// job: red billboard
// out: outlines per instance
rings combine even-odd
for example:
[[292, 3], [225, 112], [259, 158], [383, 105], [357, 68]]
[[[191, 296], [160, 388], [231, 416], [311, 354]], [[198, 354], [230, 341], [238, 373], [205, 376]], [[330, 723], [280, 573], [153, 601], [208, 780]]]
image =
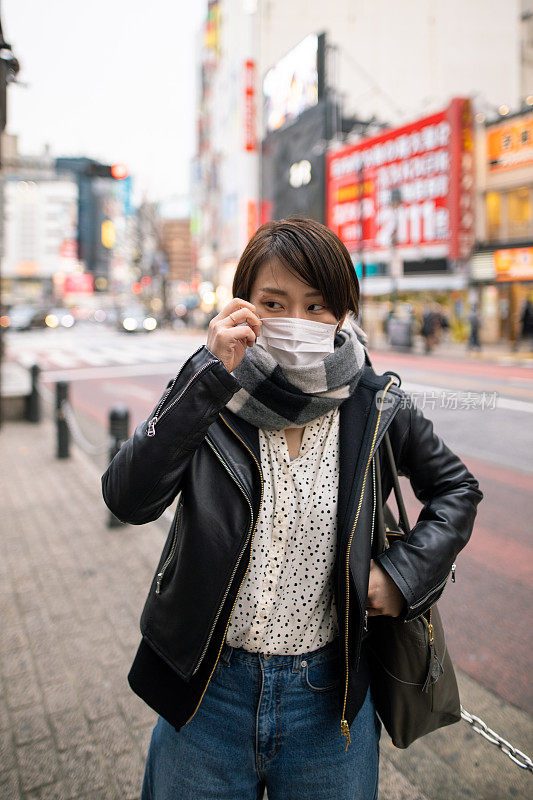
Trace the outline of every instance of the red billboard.
[[443, 111], [326, 154], [326, 223], [341, 239], [351, 252], [370, 251], [376, 255], [388, 252], [394, 244], [401, 254], [423, 249], [425, 256], [446, 254], [451, 259], [466, 258], [470, 255], [474, 238], [473, 147], [472, 114], [469, 100], [457, 98]]
[[63, 290], [65, 294], [74, 293], [92, 294], [94, 291], [94, 276], [90, 273], [73, 273], [65, 275]]

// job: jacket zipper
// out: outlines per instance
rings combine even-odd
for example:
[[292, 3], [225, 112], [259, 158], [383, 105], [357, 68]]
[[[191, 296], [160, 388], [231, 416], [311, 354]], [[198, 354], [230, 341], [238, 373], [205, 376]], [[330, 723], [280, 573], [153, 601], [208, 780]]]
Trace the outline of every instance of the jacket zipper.
[[348, 644], [349, 622], [349, 557], [351, 542], [355, 531], [363, 500], [366, 479], [373, 453], [373, 449], [376, 438], [383, 407], [383, 398], [394, 380], [391, 378], [383, 391], [378, 415], [370, 449], [370, 455], [367, 462], [363, 479], [361, 493], [352, 529], [348, 543], [346, 557], [346, 601], [345, 624], [345, 685], [343, 705], [341, 719], [341, 735], [347, 738], [345, 752], [351, 742], [349, 725], [345, 718], [348, 687], [348, 675], [349, 665]]
[[223, 607], [241, 559], [248, 542], [253, 522], [253, 509], [252, 504], [247, 494], [229, 466], [210, 439], [206, 435], [206, 440], [233, 480], [236, 483], [246, 499], [250, 509], [250, 514], [251, 520], [250, 525], [245, 542], [240, 552], [225, 591], [224, 595], [220, 604], [208, 635], [208, 637], [201, 654], [196, 664], [192, 674], [196, 674], [202, 662], [209, 645], [214, 630]]
[[[217, 359], [211, 359], [200, 368], [189, 380], [184, 388], [178, 396], [158, 415], [165, 401], [171, 392], [175, 384], [183, 369], [183, 366], [173, 380], [170, 386], [166, 391], [157, 408], [154, 416], [148, 421], [147, 430], [147, 436], [151, 437], [155, 436], [155, 426], [157, 422], [161, 420], [164, 416], [183, 396], [194, 380], [205, 370], [215, 363], [217, 363]], [[191, 355], [195, 355], [203, 346]]]
[[178, 527], [179, 517], [181, 514], [182, 506], [182, 502], [180, 502], [176, 515], [176, 519], [174, 525], [173, 537], [171, 547], [169, 554], [162, 567], [160, 572], [157, 573], [157, 579], [155, 593], [160, 595], [160, 590], [165, 571], [171, 562], [174, 556], [178, 539]]
[[[432, 588], [432, 590], [427, 593], [422, 599], [411, 605], [409, 607], [410, 610], [414, 610], [427, 601], [427, 599], [445, 585], [449, 577], [450, 573], [436, 586]], [[452, 565], [452, 571], [454, 568]]]
[[[201, 703], [215, 669], [218, 663], [233, 611], [243, 582], [249, 569], [251, 558], [251, 550], [250, 553], [250, 558], [247, 567], [240, 584], [229, 616], [216, 660], [198, 703], [193, 713], [186, 723], [190, 722], [195, 715]], [[261, 484], [261, 490], [259, 508], [256, 520], [252, 527], [251, 538], [251, 546], [253, 546], [253, 540], [262, 505], [264, 485], [261, 467], [254, 454], [239, 435], [238, 435], [220, 413], [219, 414], [220, 418], [232, 432], [241, 442], [251, 455], [258, 468]], [[249, 499], [243, 487], [238, 483], [239, 486], [249, 501]], [[250, 508], [253, 523], [253, 509], [250, 502]], [[227, 588], [225, 596], [226, 596], [231, 584], [229, 584]], [[232, 472], [228, 466], [228, 470], [233, 476]], [[199, 663], [195, 668], [195, 672], [199, 665]], [[247, 535], [247, 542], [249, 537]], [[201, 657], [203, 659], [203, 653]], [[243, 551], [241, 551], [241, 556]]]

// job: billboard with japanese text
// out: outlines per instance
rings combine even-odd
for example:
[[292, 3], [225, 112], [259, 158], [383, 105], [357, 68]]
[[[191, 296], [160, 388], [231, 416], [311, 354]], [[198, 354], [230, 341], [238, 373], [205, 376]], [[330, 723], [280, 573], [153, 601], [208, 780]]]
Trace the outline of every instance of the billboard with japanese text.
[[433, 250], [452, 259], [467, 258], [471, 252], [474, 238], [473, 147], [472, 118], [470, 103], [467, 99], [454, 99], [446, 110], [326, 154], [326, 223], [341, 239], [352, 252], [371, 251], [378, 254], [396, 246], [399, 252], [422, 248], [427, 257]]

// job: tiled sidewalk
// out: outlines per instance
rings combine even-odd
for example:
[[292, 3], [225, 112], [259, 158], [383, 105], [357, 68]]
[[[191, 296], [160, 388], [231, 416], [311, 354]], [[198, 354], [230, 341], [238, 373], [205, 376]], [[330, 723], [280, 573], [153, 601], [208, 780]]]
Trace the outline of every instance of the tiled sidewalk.
[[99, 470], [75, 447], [71, 447], [71, 459], [56, 460], [54, 430], [47, 420], [38, 425], [21, 422], [4, 423], [0, 432], [0, 602], [0, 668], [2, 681], [0, 699], [0, 797], [51, 800], [79, 797], [95, 800], [138, 798], [149, 738], [156, 716], [129, 688], [126, 676], [140, 639], [138, 619], [142, 602], [165, 535], [160, 525], [106, 527], [107, 510], [101, 497]]
[[[126, 677], [140, 639], [139, 616], [166, 534], [166, 519], [144, 525], [106, 528], [108, 512], [101, 497], [100, 478], [102, 470], [72, 444], [70, 459], [55, 459], [55, 430], [47, 418], [37, 426], [26, 422], [5, 422], [0, 431], [0, 800], [138, 800], [150, 735], [157, 716], [130, 690]], [[395, 750], [384, 734], [381, 751], [380, 800], [453, 800], [457, 797], [500, 800], [504, 797], [526, 798], [529, 777], [462, 723], [424, 738], [406, 751]], [[507, 705], [461, 674], [462, 701], [472, 711], [482, 714], [518, 746], [524, 746], [532, 727], [527, 715]]]

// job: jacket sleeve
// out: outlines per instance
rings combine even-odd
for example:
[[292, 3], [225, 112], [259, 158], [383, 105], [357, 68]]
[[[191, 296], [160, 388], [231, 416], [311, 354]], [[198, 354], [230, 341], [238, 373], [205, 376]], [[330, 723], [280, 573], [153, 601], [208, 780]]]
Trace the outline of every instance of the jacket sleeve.
[[376, 558], [377, 563], [386, 571], [399, 588], [406, 601], [398, 620], [408, 621], [417, 617], [429, 609], [442, 594], [456, 556], [468, 542], [472, 532], [478, 504], [484, 496], [478, 482], [458, 456], [454, 454], [434, 431], [432, 423], [414, 403], [408, 403], [408, 431], [397, 457], [397, 472], [408, 477], [416, 497], [424, 504], [407, 540], [396, 540]]
[[140, 423], [112, 460], [101, 478], [103, 499], [108, 507], [120, 521], [133, 524], [143, 524], [158, 518], [172, 502], [180, 490], [181, 478], [193, 454], [203, 440], [209, 427], [232, 396], [241, 386], [221, 361], [204, 345], [187, 359], [178, 373], [168, 384], [160, 400], [150, 416]]

